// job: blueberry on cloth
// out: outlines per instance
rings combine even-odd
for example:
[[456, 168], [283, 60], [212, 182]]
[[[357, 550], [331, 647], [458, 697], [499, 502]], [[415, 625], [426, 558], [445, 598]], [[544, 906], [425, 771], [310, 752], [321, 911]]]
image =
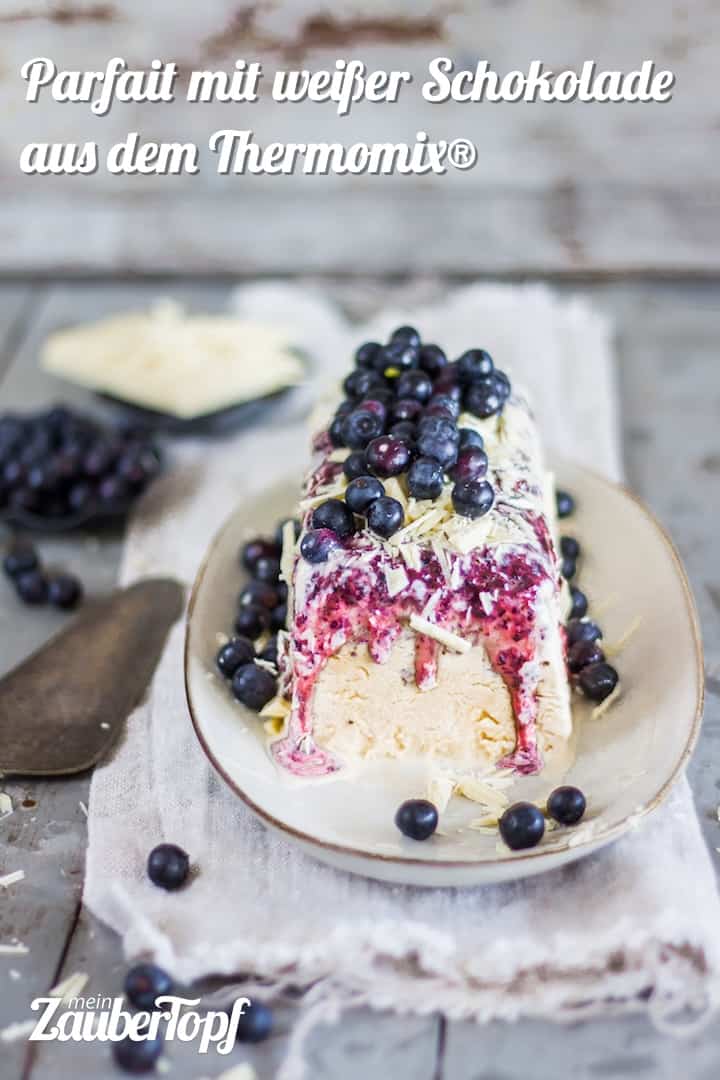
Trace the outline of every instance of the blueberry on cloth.
[[156, 885], [170, 891], [180, 888], [186, 881], [189, 873], [190, 863], [189, 857], [185, 851], [175, 844], [164, 843], [155, 847], [150, 853], [147, 864], [147, 872], [151, 881]]

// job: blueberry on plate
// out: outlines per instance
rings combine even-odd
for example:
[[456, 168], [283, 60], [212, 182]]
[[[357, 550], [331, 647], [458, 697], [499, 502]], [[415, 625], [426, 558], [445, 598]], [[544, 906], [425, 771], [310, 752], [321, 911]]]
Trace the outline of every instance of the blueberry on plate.
[[234, 624], [237, 634], [254, 640], [262, 634], [270, 625], [270, 612], [267, 608], [254, 604], [245, 604], [238, 609]]
[[365, 515], [369, 506], [376, 500], [385, 495], [385, 489], [382, 483], [375, 477], [367, 475], [354, 478], [348, 485], [345, 492], [346, 503], [352, 512], [359, 515]]
[[418, 841], [423, 841], [429, 838], [436, 830], [439, 818], [438, 811], [434, 804], [424, 799], [411, 799], [402, 803], [395, 814], [395, 823], [400, 832], [405, 836]]
[[458, 370], [461, 380], [468, 383], [486, 379], [494, 372], [494, 363], [489, 353], [483, 349], [475, 348], [467, 351], [460, 356], [457, 363]]
[[237, 700], [254, 711], [259, 712], [276, 694], [276, 681], [272, 674], [262, 667], [253, 663], [240, 666], [233, 675], [232, 682], [232, 691]]
[[499, 830], [502, 838], [506, 845], [513, 850], [527, 849], [536, 846], [542, 839], [545, 829], [545, 821], [542, 813], [538, 807], [528, 802], [518, 802], [509, 807], [503, 814], [499, 822]]
[[411, 459], [411, 452], [406, 442], [389, 435], [382, 435], [370, 442], [366, 449], [366, 458], [369, 470], [374, 474], [382, 478], [386, 478], [399, 475], [407, 469]]
[[461, 481], [479, 479], [486, 475], [488, 467], [488, 457], [484, 450], [476, 446], [467, 446], [459, 450], [456, 463], [448, 470], [452, 480]]
[[46, 577], [38, 570], [33, 570], [18, 575], [14, 580], [17, 595], [24, 604], [31, 606], [37, 606], [45, 604], [48, 600], [48, 583]]
[[569, 559], [576, 560], [579, 558], [581, 551], [580, 544], [574, 537], [566, 536], [560, 536], [560, 548], [562, 556]]
[[484, 440], [482, 434], [471, 428], [459, 428], [459, 449], [461, 450], [468, 446], [473, 446], [484, 449]]
[[83, 587], [78, 578], [70, 574], [57, 574], [48, 579], [48, 599], [50, 604], [62, 610], [74, 610], [80, 603], [83, 596]]
[[598, 641], [580, 640], [571, 645], [568, 651], [567, 662], [569, 671], [573, 674], [578, 674], [586, 667], [597, 662], [604, 661], [605, 656]]
[[254, 538], [246, 543], [241, 550], [241, 560], [242, 564], [248, 571], [252, 573], [257, 562], [262, 557], [278, 557], [279, 551], [275, 543], [265, 538]]
[[400, 529], [404, 521], [404, 512], [401, 503], [396, 499], [386, 496], [382, 496], [371, 503], [367, 510], [367, 523], [371, 531], [382, 538], [387, 539]]
[[246, 637], [235, 637], [221, 647], [216, 656], [216, 665], [223, 676], [230, 679], [240, 666], [251, 663], [255, 658], [255, 651], [252, 641]]
[[173, 989], [173, 982], [168, 973], [158, 966], [152, 963], [140, 963], [131, 968], [127, 973], [124, 985], [125, 994], [132, 1005], [141, 1010], [153, 1011], [157, 998], [171, 994]]
[[395, 388], [398, 399], [413, 399], [423, 404], [429, 400], [433, 392], [433, 383], [428, 374], [419, 370], [408, 370], [398, 377]]
[[432, 377], [436, 377], [440, 372], [448, 363], [445, 352], [438, 346], [434, 344], [421, 345], [419, 356], [419, 364], [420, 368]]
[[569, 619], [581, 619], [587, 614], [588, 608], [588, 601], [586, 596], [580, 589], [572, 585], [570, 590], [572, 603], [569, 615]]
[[163, 1040], [161, 1036], [133, 1039], [128, 1035], [119, 1041], [112, 1044], [112, 1051], [115, 1062], [123, 1071], [138, 1074], [154, 1071], [157, 1062], [163, 1051]]
[[492, 508], [494, 501], [494, 489], [486, 480], [478, 479], [458, 481], [452, 489], [452, 501], [455, 512], [464, 517], [477, 518], [484, 515]]
[[312, 517], [312, 528], [316, 530], [329, 530], [342, 538], [347, 538], [355, 532], [355, 526], [352, 512], [342, 500], [335, 498], [331, 498], [317, 507], [314, 511]]
[[279, 602], [278, 588], [264, 581], [254, 580], [247, 583], [241, 591], [238, 597], [238, 606], [257, 606], [264, 607], [271, 611]]
[[237, 1041], [243, 1043], [259, 1043], [265, 1040], [271, 1034], [274, 1022], [273, 1012], [270, 1007], [259, 1001], [255, 1001], [245, 1008], [238, 1020], [237, 1035]]
[[278, 580], [280, 572], [280, 560], [275, 556], [261, 556], [255, 563], [252, 573], [256, 580], [269, 584], [275, 584]]
[[367, 475], [367, 464], [364, 450], [357, 450], [351, 452], [345, 460], [343, 464], [343, 470], [344, 474], [348, 480], [353, 480], [360, 476]]
[[443, 470], [439, 462], [431, 458], [422, 457], [415, 460], [411, 465], [408, 471], [407, 478], [409, 492], [412, 497], [420, 500], [435, 499], [441, 494], [443, 486]]
[[155, 847], [150, 853], [147, 863], [147, 872], [151, 881], [156, 885], [170, 891], [180, 888], [187, 880], [190, 867], [189, 857], [185, 851], [177, 845], [169, 843], [164, 843]]
[[556, 505], [558, 517], [562, 519], [571, 516], [575, 510], [576, 506], [573, 496], [564, 490], [557, 489], [556, 494]]
[[303, 558], [311, 564], [319, 564], [327, 561], [331, 554], [341, 546], [336, 533], [328, 529], [314, 529], [306, 533], [301, 540], [300, 551]]
[[39, 569], [39, 559], [37, 553], [33, 547], [28, 545], [15, 547], [8, 552], [3, 561], [3, 568], [7, 576], [12, 579], [16, 578], [21, 574], [34, 571]]
[[372, 411], [361, 408], [357, 408], [341, 420], [341, 432], [344, 444], [351, 449], [364, 449], [370, 441], [383, 433], [384, 425], [384, 419]]
[[600, 703], [608, 697], [618, 684], [619, 678], [617, 671], [609, 664], [605, 662], [598, 662], [583, 669], [578, 677], [578, 684], [585, 696], [594, 702]]
[[375, 356], [381, 347], [379, 343], [372, 341], [368, 341], [359, 346], [355, 354], [355, 362], [358, 368], [371, 368]]
[[586, 811], [586, 799], [581, 790], [573, 786], [566, 785], [556, 788], [549, 796], [547, 802], [547, 809], [550, 816], [559, 823], [565, 825], [573, 825], [580, 821]]
[[401, 343], [405, 345], [409, 345], [415, 348], [419, 348], [421, 341], [419, 332], [413, 327], [409, 325], [404, 325], [395, 329], [390, 336], [390, 342], [393, 344]]
[[602, 630], [596, 623], [590, 620], [580, 619], [571, 619], [566, 626], [566, 633], [569, 646], [580, 641], [595, 641], [603, 637]]

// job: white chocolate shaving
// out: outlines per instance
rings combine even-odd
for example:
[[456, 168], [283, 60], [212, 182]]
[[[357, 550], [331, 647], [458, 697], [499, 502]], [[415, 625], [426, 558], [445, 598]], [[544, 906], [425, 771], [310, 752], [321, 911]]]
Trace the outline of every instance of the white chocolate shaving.
[[409, 580], [405, 571], [402, 567], [385, 568], [385, 577], [389, 595], [392, 598], [405, 590], [409, 583]]
[[448, 648], [459, 653], [468, 652], [472, 647], [471, 642], [453, 633], [442, 628], [414, 613], [410, 618], [410, 625], [415, 631], [433, 639]]

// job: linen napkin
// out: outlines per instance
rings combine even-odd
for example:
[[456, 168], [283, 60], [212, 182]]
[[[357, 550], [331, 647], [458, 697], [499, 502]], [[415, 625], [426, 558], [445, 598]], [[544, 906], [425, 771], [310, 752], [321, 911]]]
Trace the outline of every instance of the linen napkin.
[[[174, 629], [146, 702], [130, 717], [126, 737], [110, 761], [95, 772], [91, 790], [85, 903], [120, 934], [129, 957], [148, 952], [180, 979], [252, 971], [271, 988], [315, 984], [308, 1001], [322, 999], [324, 1017], [358, 1001], [393, 1010], [487, 1020], [525, 1015], [565, 1020], [611, 1010], [649, 1010], [659, 1017], [691, 1005], [707, 1016], [720, 995], [720, 902], [687, 784], [683, 780], [663, 807], [613, 846], [563, 869], [509, 885], [447, 890], [391, 886], [330, 870], [264, 828], [214, 774], [196, 742], [184, 699], [182, 664], [183, 626]], [[542, 286], [471, 286], [413, 310], [385, 311], [368, 325], [352, 325], [317, 293], [284, 283], [267, 283], [238, 290], [233, 306], [244, 314], [286, 325], [316, 365], [309, 387], [289, 399], [266, 425], [217, 444], [189, 443], [178, 449], [176, 467], [148, 494], [130, 527], [122, 572], [123, 583], [151, 573], [170, 573], [190, 584], [213, 535], [238, 503], [294, 470], [299, 478], [308, 453], [305, 413], [311, 398], [345, 370], [355, 344], [409, 320], [455, 355], [470, 343], [487, 346], [531, 393], [546, 441], [567, 455], [618, 478], [620, 462], [609, 326], [580, 299], [560, 300]], [[181, 844], [200, 868], [190, 887], [173, 895], [153, 888], [144, 876], [147, 852], [162, 840]], [[301, 1055], [293, 1045], [283, 1077], [301, 1075]]]

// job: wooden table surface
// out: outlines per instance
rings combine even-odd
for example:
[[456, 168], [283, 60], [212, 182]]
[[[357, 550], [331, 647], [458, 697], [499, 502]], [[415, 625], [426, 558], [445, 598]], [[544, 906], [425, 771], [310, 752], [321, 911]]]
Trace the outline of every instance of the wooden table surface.
[[[670, 530], [685, 560], [695, 591], [705, 635], [708, 698], [702, 737], [689, 772], [712, 859], [720, 842], [716, 808], [720, 798], [720, 573], [716, 534], [720, 519], [720, 360], [720, 281], [635, 280], [561, 284], [562, 291], [581, 291], [616, 319], [625, 462], [628, 479]], [[522, 1025], [446, 1023], [440, 1015], [416, 1020], [356, 1011], [332, 1028], [319, 1028], [308, 1042], [309, 1076], [316, 1080], [352, 1080], [374, 1074], [398, 1080], [546, 1080], [566, 1075], [582, 1080], [638, 1077], [653, 1080], [714, 1080], [720, 1073], [720, 1031], [716, 1022], [690, 1040], [680, 1041], [658, 1034], [643, 1017], [604, 1020], [563, 1027], [532, 1021]], [[53, 782], [0, 781], [14, 801], [14, 813], [0, 821], [0, 873], [24, 869], [26, 878], [0, 894], [0, 945], [17, 940], [29, 947], [26, 955], [0, 955], [0, 1027], [30, 1018], [29, 1002], [63, 977], [80, 970], [90, 975], [86, 994], [119, 994], [125, 968], [115, 936], [81, 908], [88, 776]], [[191, 301], [195, 307], [221, 308], [232, 286], [218, 282], [109, 282], [0, 283], [0, 371], [9, 370], [0, 387], [0, 408], [47, 403], [47, 382], [34, 371], [39, 345], [51, 328], [115, 309], [140, 305], [160, 293]], [[106, 1078], [117, 1075], [104, 1044], [37, 1044], [30, 1055], [24, 1042], [0, 1044], [1, 1080]], [[280, 1008], [276, 1032], [264, 1046], [248, 1050], [239, 1047], [228, 1059], [199, 1058], [193, 1044], [172, 1044], [167, 1055], [175, 1080], [214, 1076], [243, 1060], [253, 1061], [261, 1080], [272, 1077], [283, 1054], [294, 1009]], [[40, 544], [46, 561], [78, 570], [92, 593], [112, 587], [122, 537], [107, 532], [99, 539], [54, 539]], [[7, 586], [0, 582], [0, 671], [9, 669], [61, 625], [61, 615], [23, 610]], [[328, 287], [352, 314], [362, 315], [387, 299], [388, 285], [377, 282], [351, 281]], [[431, 294], [444, 286], [430, 282], [419, 287]], [[393, 285], [399, 296], [410, 286]]]

